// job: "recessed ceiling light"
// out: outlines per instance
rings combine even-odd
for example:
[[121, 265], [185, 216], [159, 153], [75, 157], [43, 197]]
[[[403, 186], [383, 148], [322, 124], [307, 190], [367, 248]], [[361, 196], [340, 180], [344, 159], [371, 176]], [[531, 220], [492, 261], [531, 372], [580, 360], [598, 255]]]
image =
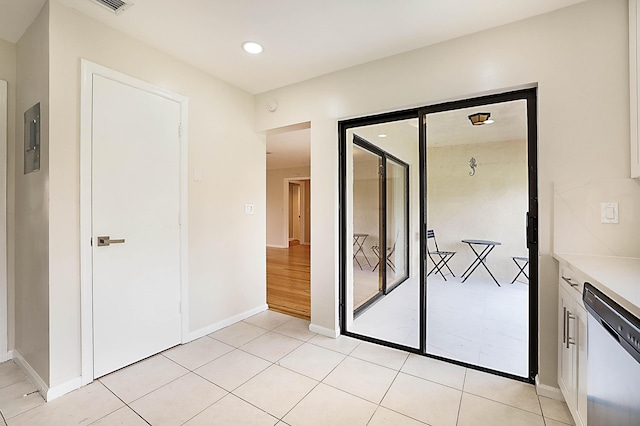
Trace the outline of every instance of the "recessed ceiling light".
[[484, 120], [484, 124], [493, 124], [494, 122], [494, 120], [493, 119], [489, 119], [485, 121]]
[[387, 134], [382, 133], [378, 135], [378, 137], [383, 138], [387, 137]]
[[262, 53], [263, 49], [263, 46], [256, 42], [250, 41], [245, 41], [242, 45], [243, 50], [248, 53], [253, 54], [257, 54]]

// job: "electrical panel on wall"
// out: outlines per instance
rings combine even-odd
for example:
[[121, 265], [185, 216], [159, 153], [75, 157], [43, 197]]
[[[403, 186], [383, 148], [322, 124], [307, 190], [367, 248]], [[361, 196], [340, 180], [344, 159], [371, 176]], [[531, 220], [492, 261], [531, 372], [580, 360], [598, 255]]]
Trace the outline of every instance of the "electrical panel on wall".
[[40, 103], [37, 103], [26, 111], [24, 115], [24, 174], [28, 174], [40, 170]]

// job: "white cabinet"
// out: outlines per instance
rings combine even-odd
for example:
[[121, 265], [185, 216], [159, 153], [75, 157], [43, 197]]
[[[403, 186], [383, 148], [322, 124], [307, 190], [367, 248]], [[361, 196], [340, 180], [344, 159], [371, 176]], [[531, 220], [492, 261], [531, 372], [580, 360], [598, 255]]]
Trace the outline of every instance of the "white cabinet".
[[631, 178], [640, 178], [640, 133], [639, 129], [640, 121], [639, 117], [640, 109], [640, 98], [639, 94], [640, 78], [640, 68], [638, 62], [640, 43], [640, 32], [637, 25], [640, 21], [638, 4], [638, 0], [629, 0], [629, 40], [630, 56], [630, 112], [631, 174]]
[[559, 325], [558, 382], [562, 393], [577, 426], [586, 426], [586, 422], [587, 392], [586, 394], [587, 314], [581, 299], [581, 293], [585, 282], [580, 280], [576, 273], [561, 264], [560, 270], [558, 323]]
[[574, 406], [573, 408], [577, 408], [577, 353], [575, 343], [575, 307], [576, 305], [575, 300], [562, 285], [559, 292], [559, 318], [558, 322], [560, 327], [559, 334], [559, 357], [558, 380], [559, 385], [562, 392], [570, 409]]

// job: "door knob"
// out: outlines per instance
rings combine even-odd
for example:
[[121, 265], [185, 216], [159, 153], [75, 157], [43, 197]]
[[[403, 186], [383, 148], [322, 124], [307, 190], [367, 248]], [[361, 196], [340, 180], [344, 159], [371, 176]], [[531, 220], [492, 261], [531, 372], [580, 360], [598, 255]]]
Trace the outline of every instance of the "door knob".
[[125, 243], [125, 239], [110, 239], [110, 236], [98, 236], [98, 246], [108, 246], [111, 244], [118, 244]]

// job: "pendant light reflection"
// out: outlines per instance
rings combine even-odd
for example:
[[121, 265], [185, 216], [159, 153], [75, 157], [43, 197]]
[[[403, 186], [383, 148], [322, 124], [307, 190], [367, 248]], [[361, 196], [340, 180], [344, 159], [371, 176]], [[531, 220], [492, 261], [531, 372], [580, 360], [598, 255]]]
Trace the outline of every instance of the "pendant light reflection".
[[487, 124], [491, 124], [495, 121], [491, 119], [490, 118], [491, 114], [487, 112], [477, 112], [479, 113], [472, 114], [468, 116], [469, 120], [470, 120], [472, 125], [477, 126]]

